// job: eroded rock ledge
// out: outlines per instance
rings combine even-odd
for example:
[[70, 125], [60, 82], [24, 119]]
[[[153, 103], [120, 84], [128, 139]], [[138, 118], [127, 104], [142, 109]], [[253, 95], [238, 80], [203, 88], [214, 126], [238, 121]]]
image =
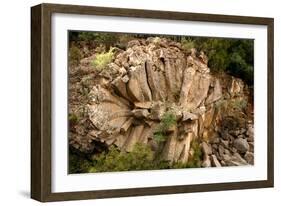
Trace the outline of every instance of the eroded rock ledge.
[[[77, 135], [70, 135], [70, 145], [83, 152], [91, 152], [95, 146], [95, 142], [102, 142], [108, 146], [115, 145], [121, 150], [130, 152], [136, 143], [149, 144], [154, 151], [160, 150], [161, 159], [176, 162], [186, 163], [193, 154], [190, 141], [199, 140], [204, 154], [203, 167], [253, 164], [253, 139], [253, 125], [246, 117], [242, 117], [242, 122], [234, 126], [230, 116], [226, 121], [224, 113], [226, 109], [223, 103], [235, 100], [243, 100], [248, 101], [245, 92], [245, 87], [242, 81], [231, 76], [218, 77], [210, 74], [210, 70], [207, 65], [207, 57], [202, 53], [198, 53], [194, 50], [187, 53], [182, 49], [180, 44], [158, 37], [145, 40], [136, 40], [129, 42], [125, 51], [118, 51], [112, 63], [105, 69], [98, 73], [95, 77], [95, 83], [89, 87], [88, 99], [86, 109], [86, 122], [90, 125], [88, 129]], [[170, 113], [176, 118], [176, 123], [165, 131], [166, 139], [161, 147], [154, 137], [165, 114]], [[79, 67], [85, 70], [86, 65]], [[89, 73], [89, 78], [93, 77]], [[226, 122], [230, 121], [229, 126]]]

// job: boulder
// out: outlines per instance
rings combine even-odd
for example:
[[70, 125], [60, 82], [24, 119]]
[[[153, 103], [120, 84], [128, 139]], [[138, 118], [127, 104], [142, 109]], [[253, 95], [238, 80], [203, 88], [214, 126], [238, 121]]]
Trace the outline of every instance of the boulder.
[[211, 155], [211, 163], [213, 167], [221, 167], [221, 165], [216, 156], [215, 155]]
[[234, 141], [234, 146], [237, 150], [238, 152], [242, 153], [246, 153], [249, 149], [249, 145], [246, 139], [240, 138], [236, 139]]
[[224, 154], [224, 159], [227, 165], [230, 166], [240, 166], [247, 165], [246, 159], [245, 161], [238, 153], [234, 153], [234, 155], [233, 156], [225, 155]]

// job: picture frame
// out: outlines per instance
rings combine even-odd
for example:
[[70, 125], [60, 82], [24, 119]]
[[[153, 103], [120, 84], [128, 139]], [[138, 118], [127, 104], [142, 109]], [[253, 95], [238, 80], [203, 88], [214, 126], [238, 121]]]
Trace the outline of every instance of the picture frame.
[[[206, 14], [164, 11], [160, 11], [129, 9], [98, 7], [71, 5], [49, 4], [41, 4], [31, 8], [31, 198], [43, 202], [102, 198], [153, 195], [183, 193], [214, 191], [259, 188], [273, 187], [274, 183], [274, 75], [273, 66], [274, 58], [274, 20], [270, 18]], [[147, 22], [153, 19], [160, 20], [167, 20], [171, 25], [174, 21], [198, 23], [201, 22], [206, 23], [237, 24], [245, 26], [263, 26], [266, 30], [267, 55], [266, 62], [267, 68], [264, 68], [264, 74], [267, 80], [267, 95], [267, 121], [262, 122], [267, 125], [266, 152], [267, 156], [266, 161], [266, 178], [262, 180], [236, 181], [213, 183], [187, 184], [181, 185], [171, 185], [136, 187], [105, 189], [59, 192], [55, 192], [52, 190], [54, 178], [53, 174], [54, 164], [52, 161], [54, 154], [52, 146], [54, 143], [52, 140], [54, 115], [52, 109], [52, 101], [53, 93], [58, 85], [54, 85], [52, 80], [54, 74], [52, 68], [52, 62], [54, 58], [52, 51], [54, 45], [52, 33], [54, 28], [52, 18], [56, 14], [62, 14], [83, 16], [87, 18], [94, 15], [102, 19], [103, 17], [120, 18], [126, 18], [132, 21], [139, 19], [145, 19]]]

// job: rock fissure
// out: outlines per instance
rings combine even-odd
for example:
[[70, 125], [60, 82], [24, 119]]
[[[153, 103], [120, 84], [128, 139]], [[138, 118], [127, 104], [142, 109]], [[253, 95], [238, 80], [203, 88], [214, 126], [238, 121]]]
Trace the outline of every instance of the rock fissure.
[[[243, 118], [227, 116], [225, 104], [229, 105], [238, 99], [248, 101], [244, 92], [245, 88], [240, 79], [227, 76], [217, 76], [210, 73], [206, 58], [202, 52], [199, 57], [192, 49], [191, 54], [186, 54], [179, 45], [175, 47], [175, 42], [162, 38], [154, 39], [149, 38], [145, 41], [136, 41], [129, 43], [127, 49], [118, 53], [109, 66], [115, 70], [105, 70], [100, 72], [94, 84], [90, 89], [89, 96], [91, 100], [87, 106], [87, 118], [93, 126], [85, 136], [70, 136], [70, 145], [83, 152], [91, 152], [93, 148], [93, 142], [102, 142], [109, 146], [113, 145], [129, 153], [137, 143], [144, 143], [149, 145], [155, 153], [160, 154], [160, 158], [167, 161], [187, 163], [194, 154], [193, 141], [199, 141], [203, 152], [202, 167], [253, 164], [253, 150], [250, 145], [253, 141], [252, 122]], [[159, 128], [163, 125], [167, 114], [171, 114], [171, 118], [175, 118], [176, 124], [171, 125], [159, 132]], [[234, 122], [238, 118], [238, 122], [246, 126], [248, 133], [240, 131], [243, 126], [239, 125], [234, 127], [227, 125]], [[164, 142], [158, 142], [155, 138], [155, 133], [165, 136]], [[234, 138], [230, 133], [238, 130], [237, 134]]]

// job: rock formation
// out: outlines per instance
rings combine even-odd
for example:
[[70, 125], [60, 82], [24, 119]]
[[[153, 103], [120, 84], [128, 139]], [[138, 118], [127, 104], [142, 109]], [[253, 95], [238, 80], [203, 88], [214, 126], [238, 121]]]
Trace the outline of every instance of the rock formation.
[[[228, 109], [225, 105], [229, 103], [248, 101], [246, 93], [247, 89], [241, 80], [227, 75], [212, 75], [207, 65], [207, 57], [202, 53], [198, 53], [194, 50], [187, 52], [182, 49], [180, 44], [164, 38], [156, 38], [144, 40], [134, 40], [129, 42], [125, 51], [121, 50], [117, 51], [113, 61], [102, 71], [92, 74], [89, 63], [92, 57], [82, 60], [80, 65], [73, 74], [83, 71], [87, 74], [80, 82], [85, 83], [88, 79], [92, 84], [86, 84], [87, 95], [83, 110], [84, 118], [80, 125], [76, 125], [70, 135], [70, 145], [82, 152], [92, 152], [97, 142], [102, 143], [107, 146], [115, 145], [121, 150], [130, 152], [136, 143], [149, 144], [154, 151], [160, 150], [161, 159], [173, 162], [187, 163], [192, 155], [191, 141], [199, 141], [204, 155], [202, 167], [213, 167], [253, 164], [253, 125], [249, 118], [243, 114], [237, 117], [226, 115]], [[175, 123], [161, 132], [165, 134], [165, 140], [161, 143], [155, 140], [155, 135], [159, 130], [161, 123], [168, 113], [175, 119]], [[73, 85], [70, 89], [77, 90]]]

